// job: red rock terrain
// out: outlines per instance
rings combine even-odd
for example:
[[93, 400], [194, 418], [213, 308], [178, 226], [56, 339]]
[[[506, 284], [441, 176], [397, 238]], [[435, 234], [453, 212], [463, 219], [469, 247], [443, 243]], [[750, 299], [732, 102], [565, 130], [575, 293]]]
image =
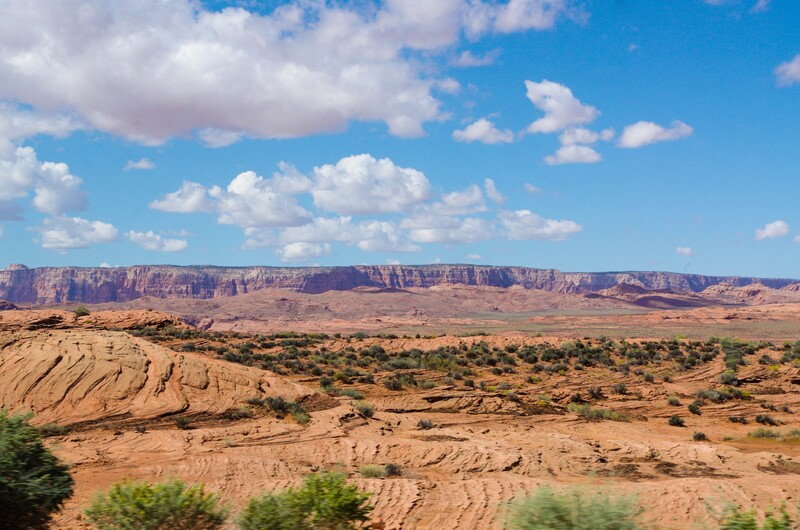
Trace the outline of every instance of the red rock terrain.
[[756, 283], [775, 289], [794, 284], [797, 280], [724, 277], [658, 272], [568, 273], [553, 270], [515, 267], [460, 265], [317, 267], [310, 268], [178, 266], [141, 266], [110, 268], [78, 268], [74, 267], [29, 269], [21, 265], [14, 265], [0, 271], [0, 298], [16, 304], [46, 305], [50, 304], [124, 302], [147, 296], [162, 298], [194, 298], [205, 299], [233, 296], [265, 289], [277, 288], [310, 294], [317, 294], [333, 290], [346, 291], [359, 287], [403, 289], [451, 285], [480, 286], [508, 288], [514, 286], [565, 294], [590, 293], [624, 284], [640, 287], [647, 290], [660, 290], [683, 294], [699, 292], [711, 286], [724, 283], [736, 286], [745, 286]]
[[[759, 354], [778, 359], [784, 350], [781, 342], [748, 356], [748, 365], [738, 369], [743, 397], [723, 402], [706, 401], [699, 416], [685, 410], [701, 390], [724, 388], [717, 380], [724, 368], [722, 355], [684, 371], [668, 360], [641, 366], [653, 379], [597, 366], [557, 373], [540, 372], [531, 380], [528, 365], [520, 362], [512, 372], [496, 374], [490, 365], [474, 366], [474, 388], [447, 377], [445, 372], [420, 369], [399, 370], [429, 384], [390, 391], [380, 382], [390, 374], [374, 368], [375, 383], [336, 383], [361, 392], [376, 409], [372, 418], [359, 415], [351, 398], [319, 394], [320, 377], [283, 374], [225, 361], [214, 351], [221, 344], [231, 351], [250, 341], [258, 354], [281, 352], [280, 339], [258, 346], [266, 339], [232, 334], [212, 334], [179, 327], [168, 315], [127, 312], [118, 316], [98, 312], [72, 320], [63, 313], [10, 311], [0, 314], [0, 405], [15, 411], [34, 411], [37, 425], [55, 421], [71, 430], [48, 438], [59, 456], [73, 465], [77, 493], [56, 520], [53, 528], [85, 528], [79, 513], [94, 492], [124, 478], [159, 480], [170, 477], [203, 482], [237, 507], [253, 494], [297, 484], [306, 473], [325, 468], [343, 470], [361, 487], [373, 493], [374, 520], [389, 529], [501, 529], [504, 503], [545, 484], [559, 488], [577, 485], [639, 495], [649, 521], [668, 528], [713, 527], [714, 513], [731, 501], [761, 510], [782, 500], [794, 501], [800, 493], [800, 450], [791, 433], [800, 426], [799, 370], [794, 364], [758, 364]], [[527, 345], [566, 345], [565, 338], [516, 335], [421, 338], [316, 338], [310, 346], [316, 354], [357, 355], [380, 345], [391, 360], [410, 348], [470, 347], [481, 342], [498, 353]], [[312, 420], [305, 427], [245, 400], [278, 395], [306, 403]], [[591, 399], [591, 406], [624, 414], [629, 421], [590, 421], [567, 408], [574, 394], [604, 388], [604, 396]], [[363, 466], [390, 463], [404, 470], [400, 477], [366, 479], [357, 472]], [[768, 413], [782, 438], [758, 439], [747, 436], [758, 426], [752, 418]], [[191, 419], [193, 428], [181, 431], [173, 420], [178, 413]], [[685, 419], [685, 428], [668, 426], [666, 419], [676, 413]], [[224, 413], [247, 405], [250, 416], [229, 416]], [[749, 424], [730, 423], [729, 416], [747, 417]], [[703, 432], [709, 440], [693, 441], [693, 432]], [[610, 343], [594, 340], [585, 343], [595, 348]], [[659, 342], [664, 352], [678, 343]], [[419, 420], [430, 420], [432, 428], [420, 428]], [[103, 321], [120, 330], [98, 329]], [[668, 396], [680, 400], [679, 407], [668, 404]], [[611, 390], [625, 384], [625, 393]], [[766, 316], [781, 312], [777, 305]]]

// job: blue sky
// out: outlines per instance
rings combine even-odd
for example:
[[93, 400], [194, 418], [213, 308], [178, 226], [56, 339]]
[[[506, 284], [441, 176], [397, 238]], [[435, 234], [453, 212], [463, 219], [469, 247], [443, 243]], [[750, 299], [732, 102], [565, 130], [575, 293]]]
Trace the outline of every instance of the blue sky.
[[579, 1], [565, 0], [414, 0], [323, 2], [142, 0], [136, 3], [11, 0], [0, 5], [0, 265], [17, 262], [31, 266], [148, 264], [305, 265], [472, 263], [555, 268], [567, 271], [650, 270], [800, 278], [800, 152], [800, 3], [786, 0]]

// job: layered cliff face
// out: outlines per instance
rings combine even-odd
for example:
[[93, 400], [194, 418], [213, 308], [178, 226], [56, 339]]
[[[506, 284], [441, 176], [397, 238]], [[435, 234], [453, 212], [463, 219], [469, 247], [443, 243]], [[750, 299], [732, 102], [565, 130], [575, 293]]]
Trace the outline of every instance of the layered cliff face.
[[0, 298], [18, 304], [100, 303], [131, 300], [146, 296], [161, 298], [211, 298], [231, 296], [263, 289], [278, 288], [313, 294], [334, 290], [348, 290], [358, 287], [399, 288], [423, 288], [451, 284], [498, 287], [518, 286], [567, 294], [589, 293], [625, 284], [649, 290], [666, 290], [678, 293], [698, 292], [721, 283], [742, 286], [758, 283], [771, 288], [784, 288], [798, 280], [707, 276], [659, 272], [568, 273], [547, 269], [462, 265], [317, 267], [313, 268], [176, 266], [138, 266], [119, 268], [46, 268], [30, 269], [17, 265], [0, 271]]

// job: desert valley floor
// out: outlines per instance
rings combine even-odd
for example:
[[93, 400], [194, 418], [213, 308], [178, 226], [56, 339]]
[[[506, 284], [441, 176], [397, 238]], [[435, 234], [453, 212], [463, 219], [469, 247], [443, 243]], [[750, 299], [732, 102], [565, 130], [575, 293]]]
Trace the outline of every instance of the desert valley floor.
[[[629, 302], [637, 296], [617, 292], [617, 303], [588, 296], [554, 311], [560, 297], [549, 292], [538, 307], [527, 290], [450, 289], [435, 292], [348, 292], [311, 296], [279, 290], [217, 300], [138, 300], [130, 303], [89, 306], [89, 315], [78, 317], [70, 307], [0, 311], [0, 406], [15, 412], [31, 411], [58, 456], [72, 465], [77, 492], [54, 522], [53, 528], [84, 528], [81, 513], [94, 492], [124, 478], [159, 480], [170, 477], [203, 482], [237, 508], [252, 494], [299, 483], [304, 475], [322, 469], [339, 469], [372, 495], [374, 529], [502, 529], [505, 503], [542, 485], [582, 487], [635, 495], [646, 509], [645, 520], [664, 528], [709, 528], [730, 502], [763, 510], [783, 502], [795, 506], [800, 492], [800, 306], [786, 295], [754, 305], [670, 303], [666, 310]], [[364, 470], [391, 463], [399, 475], [370, 478]], [[278, 397], [292, 407], [274, 406]], [[670, 425], [677, 415], [685, 425]], [[393, 296], [407, 301], [389, 304]]]

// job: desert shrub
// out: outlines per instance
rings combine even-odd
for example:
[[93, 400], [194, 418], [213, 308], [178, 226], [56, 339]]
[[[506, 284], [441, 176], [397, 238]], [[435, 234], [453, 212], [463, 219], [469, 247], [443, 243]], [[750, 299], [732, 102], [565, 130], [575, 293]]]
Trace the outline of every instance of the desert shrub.
[[63, 435], [69, 432], [69, 428], [56, 423], [48, 423], [37, 428], [42, 436], [42, 437], [59, 436]]
[[601, 387], [591, 387], [587, 391], [590, 399], [594, 399], [594, 400], [606, 398]]
[[511, 504], [508, 513], [508, 526], [515, 530], [634, 530], [643, 528], [637, 520], [642, 511], [632, 497], [623, 497], [613, 498], [601, 493], [585, 494], [578, 490], [558, 494], [549, 488], [541, 488], [532, 495]]
[[778, 422], [770, 416], [765, 414], [759, 414], [754, 417], [756, 422], [765, 425], [773, 426], [777, 426]]
[[274, 397], [267, 397], [264, 401], [267, 406], [274, 412], [278, 414], [285, 414], [289, 412], [290, 408], [289, 401], [284, 398], [280, 396]]
[[702, 414], [699, 403], [698, 402], [694, 402], [690, 404], [687, 407], [690, 413], [697, 415], [701, 415]]
[[385, 469], [383, 466], [373, 465], [366, 465], [359, 468], [359, 474], [366, 478], [382, 478], [386, 476]]
[[739, 381], [734, 371], [732, 370], [727, 370], [718, 377], [718, 381], [723, 384], [735, 386], [739, 384]]
[[572, 403], [568, 405], [568, 410], [575, 413], [584, 418], [591, 421], [609, 420], [614, 421], [627, 421], [630, 419], [627, 415], [611, 410], [607, 409], [593, 408], [588, 405], [584, 405]]
[[190, 419], [184, 416], [177, 416], [174, 420], [175, 424], [178, 429], [185, 430], [193, 429]]
[[676, 415], [672, 415], [668, 420], [668, 424], [671, 426], [682, 427], [686, 426], [684, 421], [681, 417]]
[[762, 427], [760, 427], [750, 432], [747, 436], [751, 438], [762, 439], [773, 439], [780, 438], [780, 434], [776, 431]]
[[401, 476], [403, 473], [401, 467], [392, 463], [384, 465], [384, 469], [386, 476]]
[[693, 440], [696, 441], [707, 441], [708, 437], [702, 432], [694, 432], [693, 435]]
[[670, 396], [667, 401], [670, 406], [680, 406], [681, 402], [679, 398], [675, 396]]
[[623, 383], [618, 383], [614, 385], [613, 384], [612, 391], [615, 393], [621, 395], [627, 395], [628, 391], [627, 386]]
[[775, 516], [771, 510], [767, 511], [762, 524], [758, 523], [757, 516], [755, 510], [743, 512], [739, 506], [733, 506], [728, 508], [724, 511], [721, 519], [719, 525], [720, 530], [789, 530], [793, 528], [791, 519], [784, 505], [779, 508], [779, 515]]
[[732, 423], [747, 424], [749, 423], [746, 417], [740, 416], [731, 416], [727, 419]]
[[151, 485], [143, 482], [125, 482], [116, 484], [106, 493], [99, 493], [85, 512], [87, 519], [100, 530], [207, 530], [221, 528], [227, 517], [227, 509], [219, 505], [217, 494], [205, 493], [203, 484], [196, 484], [188, 487], [178, 479]]
[[237, 521], [239, 527], [243, 530], [310, 530], [314, 529], [343, 530], [358, 528], [362, 522], [367, 521], [372, 507], [367, 504], [368, 494], [347, 483], [343, 474], [325, 472], [307, 476], [299, 489], [291, 488], [279, 494], [266, 494], [251, 499]]
[[254, 415], [251, 409], [245, 406], [239, 406], [241, 407], [233, 408], [229, 409], [223, 414], [226, 419], [233, 421], [243, 419], [251, 418]]
[[374, 406], [368, 402], [360, 401], [353, 402], [353, 406], [358, 413], [360, 415], [365, 418], [371, 418], [374, 416], [375, 410]]
[[426, 430], [431, 429], [435, 426], [434, 425], [433, 421], [428, 419], [420, 419], [417, 424], [417, 428], [421, 430]]
[[75, 311], [74, 311], [76, 316], [79, 317], [88, 316], [90, 313], [88, 309], [83, 305], [80, 305], [76, 307]]
[[27, 416], [9, 416], [6, 411], [0, 409], [0, 528], [45, 528], [52, 513], [59, 509], [63, 502], [71, 497], [73, 482], [66, 465], [62, 464], [43, 444], [39, 430], [29, 424]]

